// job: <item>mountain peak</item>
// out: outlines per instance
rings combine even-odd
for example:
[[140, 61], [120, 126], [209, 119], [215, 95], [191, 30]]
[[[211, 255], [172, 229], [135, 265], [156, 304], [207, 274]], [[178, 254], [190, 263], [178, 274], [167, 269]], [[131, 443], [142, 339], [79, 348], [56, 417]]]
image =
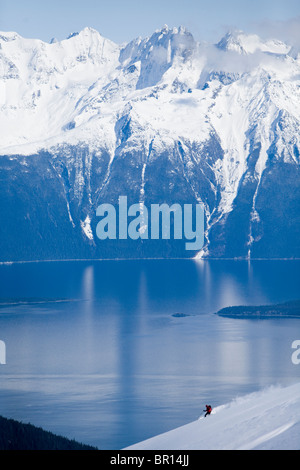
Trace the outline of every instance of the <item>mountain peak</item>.
[[178, 58], [186, 61], [192, 54], [196, 47], [196, 43], [191, 33], [183, 26], [170, 28], [166, 24], [160, 29], [155, 31], [151, 36], [144, 39], [139, 38], [132, 41], [121, 50], [120, 57], [120, 62], [127, 67], [140, 61], [141, 65], [139, 80], [137, 84], [137, 88], [152, 86], [160, 81], [165, 72], [174, 64], [174, 60]]
[[91, 36], [95, 35], [97, 36], [101, 36], [101, 34], [95, 29], [91, 27], [85, 27], [79, 32], [74, 32], [69, 34], [67, 38], [67, 39], [71, 39], [78, 36]]
[[18, 33], [14, 32], [1, 32], [0, 30], [0, 40], [7, 42], [13, 41], [21, 37]]
[[217, 44], [218, 48], [224, 51], [231, 51], [236, 52], [240, 54], [252, 54], [257, 51], [266, 52], [273, 54], [284, 54], [288, 53], [289, 48], [284, 42], [272, 39], [266, 40], [261, 39], [257, 34], [248, 34], [241, 30], [234, 30], [226, 33], [226, 34]]
[[100, 33], [95, 29], [91, 27], [87, 27], [89, 26], [85, 27], [80, 33], [81, 34], [90, 34], [94, 35], [92, 34], [100, 35]]
[[191, 35], [191, 34], [185, 26], [181, 25], [178, 27], [174, 27], [170, 28], [169, 26], [165, 24], [161, 29], [157, 29], [154, 34], [162, 34], [167, 35], [165, 34], [176, 35], [183, 35], [188, 34], [186, 35]]
[[222, 50], [227, 51], [234, 51], [243, 54], [247, 53], [246, 49], [244, 48], [245, 44], [245, 37], [246, 35], [240, 30], [235, 30], [231, 31], [228, 31], [222, 39], [217, 43], [217, 47]]
[[[165, 33], [169, 32], [169, 28], [167, 24], [166, 24], [161, 28], [160, 32]], [[158, 31], [159, 33], [159, 30]]]

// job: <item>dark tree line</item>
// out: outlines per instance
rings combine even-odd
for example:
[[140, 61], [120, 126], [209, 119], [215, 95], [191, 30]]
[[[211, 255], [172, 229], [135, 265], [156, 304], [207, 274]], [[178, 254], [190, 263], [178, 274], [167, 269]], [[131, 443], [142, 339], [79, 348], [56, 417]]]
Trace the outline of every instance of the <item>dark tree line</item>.
[[80, 443], [55, 434], [32, 425], [5, 418], [0, 416], [0, 450], [98, 450], [91, 446]]

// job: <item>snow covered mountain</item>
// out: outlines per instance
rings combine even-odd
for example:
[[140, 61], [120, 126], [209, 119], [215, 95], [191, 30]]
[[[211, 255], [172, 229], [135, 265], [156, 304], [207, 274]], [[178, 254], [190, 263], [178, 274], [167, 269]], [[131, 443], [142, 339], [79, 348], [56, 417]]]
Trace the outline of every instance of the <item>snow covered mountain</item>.
[[190, 256], [181, 241], [133, 240], [101, 241], [95, 236], [97, 206], [102, 202], [116, 204], [120, 195], [127, 195], [129, 203], [203, 203], [205, 208], [205, 245], [201, 252], [191, 254], [200, 257], [240, 257], [287, 258], [300, 256], [300, 181], [299, 176], [300, 56], [293, 45], [274, 40], [263, 41], [257, 35], [247, 35], [240, 31], [229, 33], [215, 45], [198, 43], [185, 28], [169, 28], [165, 26], [146, 39], [138, 38], [126, 45], [118, 45], [104, 38], [95, 30], [87, 28], [60, 42], [53, 40], [49, 43], [23, 38], [16, 33], [0, 33], [0, 104], [1, 230], [0, 241], [2, 261], [36, 259]]
[[300, 384], [295, 384], [287, 387], [273, 387], [238, 398], [227, 404], [215, 408], [210, 416], [203, 419], [203, 415], [198, 420], [181, 427], [128, 447], [126, 450], [299, 450], [300, 412]]

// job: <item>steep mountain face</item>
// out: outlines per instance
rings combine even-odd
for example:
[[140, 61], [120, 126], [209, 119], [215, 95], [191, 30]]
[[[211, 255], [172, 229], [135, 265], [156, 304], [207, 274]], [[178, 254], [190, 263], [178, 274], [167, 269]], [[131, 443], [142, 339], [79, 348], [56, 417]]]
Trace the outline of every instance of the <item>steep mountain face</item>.
[[[295, 47], [275, 40], [263, 42], [259, 37], [238, 32], [228, 34], [216, 45], [197, 43], [189, 32], [182, 27], [170, 29], [166, 26], [148, 38], [139, 38], [122, 47], [104, 38], [95, 30], [87, 28], [63, 41], [47, 43], [37, 40], [25, 39], [14, 33], [0, 33], [0, 111], [1, 223], [0, 248], [2, 261], [45, 259], [195, 256], [200, 257], [287, 258], [300, 256], [300, 181], [299, 177], [300, 57]], [[96, 235], [97, 218], [96, 209], [102, 202], [117, 205], [119, 196], [127, 196], [128, 204], [143, 203], [147, 208], [153, 203], [203, 204], [205, 211], [205, 245], [200, 252], [187, 251], [183, 240], [100, 240]]]

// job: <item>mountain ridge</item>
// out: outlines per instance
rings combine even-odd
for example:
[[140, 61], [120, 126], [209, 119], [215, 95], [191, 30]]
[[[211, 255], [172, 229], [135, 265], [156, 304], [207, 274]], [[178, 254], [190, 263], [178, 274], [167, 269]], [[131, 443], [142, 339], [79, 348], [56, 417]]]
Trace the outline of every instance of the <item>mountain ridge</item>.
[[[96, 220], [95, 209], [100, 202], [117, 203], [119, 195], [127, 195], [132, 202], [204, 203], [206, 223], [206, 243], [200, 253], [193, 253], [197, 257], [267, 257], [299, 258], [299, 182], [300, 60], [292, 45], [275, 40], [263, 41], [256, 35], [247, 35], [239, 31], [230, 32], [216, 44], [198, 43], [185, 27], [171, 28], [165, 26], [146, 38], [138, 38], [126, 44], [117, 45], [89, 27], [61, 41], [48, 43], [38, 40], [24, 39], [16, 33], [0, 33], [0, 74], [3, 83], [0, 88], [1, 164], [5, 229], [2, 252], [4, 261], [33, 258], [29, 248], [16, 248], [17, 239], [9, 241], [13, 227], [20, 225], [28, 240], [33, 238], [42, 259], [130, 256], [141, 256], [188, 256], [182, 250], [182, 246], [136, 243], [130, 247], [120, 244], [117, 249], [112, 245], [103, 251], [95, 235]], [[38, 184], [45, 182], [47, 190], [30, 200], [33, 190], [29, 175]], [[6, 206], [14, 207], [17, 200], [22, 207], [17, 217]], [[43, 211], [49, 215], [42, 220], [36, 218]], [[48, 239], [52, 230], [57, 244]], [[71, 240], [72, 250], [67, 249], [67, 239]], [[24, 208], [24, 192], [29, 203]], [[46, 243], [54, 245], [47, 250]], [[50, 194], [53, 208], [49, 207]]]

